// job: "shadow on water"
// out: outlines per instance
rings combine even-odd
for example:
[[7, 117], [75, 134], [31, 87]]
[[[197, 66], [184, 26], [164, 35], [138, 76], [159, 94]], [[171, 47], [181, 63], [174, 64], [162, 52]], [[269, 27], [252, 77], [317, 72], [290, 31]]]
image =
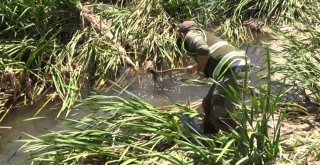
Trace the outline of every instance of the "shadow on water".
[[[26, 153], [22, 153], [18, 151], [22, 143], [17, 143], [13, 141], [22, 139], [27, 137], [23, 133], [32, 134], [30, 135], [37, 136], [52, 131], [56, 131], [68, 129], [68, 128], [62, 120], [55, 120], [54, 118], [57, 114], [58, 108], [55, 106], [56, 102], [52, 102], [38, 115], [42, 117], [51, 117], [53, 118], [40, 119], [28, 121], [24, 121], [25, 119], [32, 118], [35, 113], [42, 105], [47, 100], [39, 100], [35, 105], [17, 108], [12, 112], [0, 126], [9, 128], [0, 128], [0, 137], [1, 135], [0, 144], [0, 165], [12, 164], [16, 165], [31, 164], [26, 160], [30, 154]], [[187, 84], [176, 77], [182, 74], [175, 74], [159, 76], [157, 82], [153, 82], [153, 77], [149, 74], [140, 74], [135, 82], [127, 88], [128, 91], [145, 101], [157, 106], [163, 106], [172, 104], [177, 102], [181, 103], [185, 103], [189, 100], [195, 100], [202, 99], [207, 93], [210, 87], [207, 85], [195, 85]], [[259, 78], [258, 73], [263, 69], [265, 57], [265, 50], [256, 46], [246, 46], [241, 49], [246, 50], [246, 51], [251, 61], [256, 67], [251, 68], [252, 72], [251, 79], [253, 83], [259, 83]], [[81, 114], [76, 114], [79, 112], [72, 112], [74, 113], [71, 118], [76, 119], [90, 112], [83, 108]], [[106, 95], [110, 95], [110, 93], [103, 93]]]

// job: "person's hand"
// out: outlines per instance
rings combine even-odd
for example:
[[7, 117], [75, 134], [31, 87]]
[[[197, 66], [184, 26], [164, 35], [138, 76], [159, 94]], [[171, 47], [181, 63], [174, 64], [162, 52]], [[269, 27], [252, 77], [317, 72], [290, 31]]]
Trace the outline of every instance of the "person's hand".
[[196, 72], [198, 68], [197, 65], [189, 65], [191, 66], [187, 66], [187, 72], [188, 74], [192, 74]]
[[197, 71], [197, 73], [199, 77], [200, 81], [201, 80], [203, 79], [207, 77], [205, 75], [204, 72], [198, 71]]

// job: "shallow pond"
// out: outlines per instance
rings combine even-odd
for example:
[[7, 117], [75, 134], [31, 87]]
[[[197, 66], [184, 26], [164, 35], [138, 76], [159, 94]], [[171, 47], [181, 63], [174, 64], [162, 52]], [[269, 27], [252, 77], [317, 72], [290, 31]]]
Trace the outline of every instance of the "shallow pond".
[[[38, 115], [42, 117], [54, 117], [52, 118], [41, 119], [26, 121], [24, 121], [25, 119], [32, 118], [45, 101], [45, 99], [37, 101], [37, 103], [31, 106], [21, 107], [14, 110], [0, 125], [0, 165], [12, 164], [17, 165], [30, 164], [31, 162], [27, 161], [28, 153], [22, 153], [18, 151], [22, 144], [23, 143], [16, 143], [15, 140], [26, 138], [25, 133], [35, 136], [43, 134], [49, 131], [56, 131], [68, 128], [62, 120], [55, 120], [54, 118], [57, 114], [57, 106], [53, 106], [58, 102], [50, 102], [48, 106]], [[210, 87], [207, 85], [194, 85], [186, 84], [175, 76], [166, 75], [158, 77], [158, 83], [153, 82], [153, 77], [149, 74], [142, 74], [137, 77], [136, 81], [127, 88], [127, 90], [145, 101], [157, 106], [162, 106], [171, 104], [177, 102], [185, 103], [189, 100], [195, 100], [202, 99], [207, 93]], [[246, 46], [241, 49], [246, 50], [252, 64], [259, 66], [264, 66], [265, 50], [255, 46]], [[261, 67], [253, 67], [251, 77], [253, 84], [258, 84], [258, 80], [257, 71], [261, 70]], [[76, 119], [86, 114], [86, 112], [81, 112], [81, 114], [74, 112], [69, 117]], [[105, 93], [106, 95], [110, 95], [110, 93]]]

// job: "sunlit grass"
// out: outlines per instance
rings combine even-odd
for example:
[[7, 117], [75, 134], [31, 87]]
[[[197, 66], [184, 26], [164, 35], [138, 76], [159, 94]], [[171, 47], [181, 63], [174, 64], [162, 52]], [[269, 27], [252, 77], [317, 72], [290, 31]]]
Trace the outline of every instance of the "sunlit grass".
[[[267, 132], [263, 133], [258, 127], [268, 128], [266, 125], [259, 125], [266, 121], [264, 118], [256, 127], [252, 125], [253, 131], [247, 132], [247, 127], [241, 127], [231, 133], [221, 133], [209, 136], [204, 136], [183, 127], [178, 114], [183, 113], [193, 116], [197, 116], [196, 111], [180, 106], [174, 106], [162, 109], [153, 106], [138, 99], [128, 99], [112, 96], [105, 96], [97, 95], [84, 100], [78, 107], [88, 107], [93, 110], [93, 113], [78, 121], [71, 121], [73, 124], [72, 130], [56, 132], [51, 133], [37, 137], [30, 136], [31, 139], [22, 141], [27, 143], [22, 149], [27, 152], [36, 152], [32, 156], [32, 160], [40, 162], [52, 162], [60, 161], [66, 163], [94, 162], [96, 161], [110, 163], [110, 162], [123, 163], [127, 162], [138, 163], [148, 162], [154, 164], [162, 164], [166, 162], [170, 162], [176, 164], [189, 164], [193, 162], [206, 163], [232, 163], [240, 162], [244, 163], [253, 162], [259, 163], [274, 159], [278, 150], [277, 133], [273, 139]], [[245, 118], [237, 118], [245, 122]], [[256, 117], [252, 118], [256, 122]]]
[[292, 93], [296, 93], [301, 95], [316, 103], [320, 103], [320, 51], [319, 47], [320, 39], [319, 41], [320, 33], [317, 28], [320, 22], [319, 16], [317, 19], [316, 13], [312, 13], [315, 15], [309, 15], [314, 17], [316, 19], [312, 19], [313, 24], [305, 22], [311, 21], [307, 19], [302, 22], [297, 22], [295, 28], [291, 31], [286, 31], [280, 30], [276, 32], [278, 40], [283, 42], [281, 45], [282, 50], [277, 52], [280, 58], [286, 61], [287, 65], [283, 65], [279, 64], [275, 66], [275, 72], [282, 74], [283, 77], [287, 77], [291, 83], [287, 85], [292, 86]]
[[[59, 55], [63, 44], [68, 42], [68, 40], [79, 27], [79, 11], [78, 9], [79, 1], [74, 0], [56, 1], [19, 1], [8, 0], [0, 2], [0, 34], [1, 42], [0, 46], [1, 64], [1, 71], [3, 74], [1, 77], [1, 86], [5, 86], [2, 91], [7, 95], [12, 95], [14, 98], [8, 98], [4, 101], [8, 106], [4, 107], [8, 112], [13, 104], [22, 100], [25, 104], [41, 94], [46, 90], [51, 87], [53, 81], [50, 77], [54, 75], [60, 78], [54, 85], [62, 95], [62, 91], [58, 87], [64, 85], [66, 80], [60, 80], [66, 78], [61, 75], [62, 69], [56, 67], [55, 64], [60, 63], [59, 58], [64, 58]], [[68, 8], [68, 10], [63, 9]]]
[[[27, 143], [22, 147], [22, 151], [35, 153], [31, 156], [33, 161], [52, 163], [57, 161], [70, 164], [75, 164], [83, 162], [120, 163], [120, 164], [129, 162], [137, 164], [147, 163], [158, 164], [168, 163], [179, 164], [190, 164], [195, 163], [210, 164], [214, 163], [221, 164], [231, 163], [232, 164], [260, 164], [275, 160], [281, 150], [280, 141], [280, 125], [282, 118], [281, 112], [277, 112], [278, 104], [282, 89], [275, 95], [271, 93], [271, 85], [269, 82], [266, 89], [261, 87], [259, 95], [254, 94], [249, 98], [253, 104], [249, 106], [245, 104], [245, 97], [237, 104], [240, 109], [232, 115], [239, 124], [239, 127], [229, 133], [221, 132], [217, 134], [207, 135], [202, 135], [187, 125], [183, 127], [182, 120], [178, 115], [182, 113], [194, 117], [199, 117], [197, 111], [178, 104], [163, 108], [153, 106], [130, 94], [124, 97], [112, 96], [94, 95], [82, 101], [75, 108], [80, 110], [84, 108], [90, 109], [92, 113], [79, 120], [70, 120], [72, 127], [66, 131], [53, 132], [48, 134], [36, 137], [29, 135], [30, 139], [21, 140]], [[244, 90], [248, 92], [249, 88]]]
[[[111, 3], [83, 5], [79, 0], [48, 1], [34, 0], [27, 1], [19, 0], [7, 0], [0, 3], [0, 72], [1, 76], [0, 107], [1, 121], [9, 111], [15, 101], [32, 100], [48, 89], [53, 89], [53, 95], [47, 99], [59, 98], [63, 101], [59, 114], [69, 114], [76, 100], [80, 99], [81, 89], [103, 87], [111, 80], [124, 79], [118, 72], [121, 67], [127, 65], [130, 60], [130, 67], [138, 67], [144, 60], [152, 60], [159, 66], [166, 62], [170, 68], [180, 65], [176, 58], [180, 53], [175, 43], [175, 31], [178, 23], [186, 19], [193, 19], [208, 30], [218, 26], [221, 33], [231, 41], [235, 42], [247, 40], [251, 32], [245, 25], [247, 21], [254, 20], [262, 22], [261, 26], [269, 25], [294, 24], [301, 21], [305, 26], [298, 28], [298, 36], [278, 33], [287, 43], [285, 50], [281, 53], [288, 63], [273, 71], [281, 72], [288, 77], [289, 82], [295, 82], [294, 89], [305, 92], [313, 101], [320, 102], [319, 73], [319, 32], [317, 28], [319, 21], [319, 4], [316, 0], [306, 1], [251, 1], [243, 0], [235, 2], [231, 1], [182, 0], [164, 1], [160, 0], [120, 1]], [[252, 107], [241, 102], [238, 106], [243, 113], [233, 116], [240, 124], [239, 128], [229, 133], [222, 133], [212, 136], [204, 136], [188, 131], [180, 125], [179, 113], [197, 115], [194, 111], [183, 106], [174, 106], [162, 109], [148, 104], [137, 98], [129, 99], [111, 96], [92, 96], [77, 107], [89, 105], [98, 114], [102, 113], [105, 115], [89, 116], [79, 121], [72, 121], [75, 130], [50, 133], [39, 137], [32, 136], [23, 150], [36, 152], [32, 158], [38, 162], [65, 163], [105, 162], [119, 163], [154, 164], [168, 162], [175, 164], [188, 164], [192, 162], [227, 164], [263, 163], [274, 160], [277, 155], [281, 153], [279, 124], [282, 118], [275, 116], [283, 89], [275, 94], [271, 92], [271, 83], [264, 88], [260, 88], [260, 94], [251, 96]], [[97, 24], [85, 18], [82, 12], [86, 8], [92, 10], [90, 14], [101, 20]], [[271, 133], [267, 122], [278, 120], [272, 127]], [[270, 78], [270, 71], [267, 76]]]
[[[153, 60], [158, 67], [163, 63], [167, 63], [169, 67], [175, 67], [182, 64], [175, 58], [181, 55], [175, 43], [175, 31], [178, 23], [186, 19], [192, 19], [197, 21], [205, 27], [210, 28], [214, 25], [221, 25], [221, 32], [227, 37], [232, 37], [236, 40], [243, 40], [249, 33], [242, 23], [252, 18], [266, 20], [265, 24], [288, 22], [305, 15], [306, 8], [314, 10], [315, 1], [302, 2], [290, 1], [286, 2], [276, 1], [270, 5], [268, 1], [256, 2], [240, 1], [235, 4], [228, 1], [183, 1], [177, 0], [168, 2], [160, 0], [123, 1], [84, 5], [78, 0], [64, 0], [60, 2], [51, 0], [47, 1], [19, 1], [8, 0], [0, 3], [0, 37], [6, 42], [1, 42], [0, 50], [1, 58], [13, 60], [24, 65], [12, 69], [20, 71], [14, 73], [27, 75], [20, 84], [31, 83], [34, 87], [25, 94], [26, 91], [20, 91], [21, 95], [30, 95], [30, 99], [37, 96], [49, 87], [53, 87], [63, 101], [62, 110], [69, 109], [73, 103], [78, 98], [81, 87], [93, 85], [103, 86], [107, 79], [111, 77], [115, 78], [120, 65], [129, 61], [132, 66], [136, 67], [145, 60]], [[104, 21], [98, 22], [88, 21], [81, 13], [85, 7], [91, 10], [91, 15]], [[2, 73], [6, 69], [11, 69], [10, 67], [2, 68]]]

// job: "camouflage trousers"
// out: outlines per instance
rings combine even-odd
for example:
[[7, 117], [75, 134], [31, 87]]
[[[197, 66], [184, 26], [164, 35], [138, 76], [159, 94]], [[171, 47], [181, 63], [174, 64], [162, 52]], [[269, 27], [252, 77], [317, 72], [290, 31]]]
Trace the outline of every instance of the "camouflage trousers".
[[204, 133], [214, 133], [220, 130], [226, 131], [230, 131], [230, 128], [236, 128], [237, 124], [228, 114], [234, 112], [235, 107], [234, 103], [238, 102], [240, 94], [242, 90], [241, 89], [244, 84], [246, 73], [246, 71], [249, 69], [245, 66], [240, 66], [229, 69], [225, 74], [218, 82], [213, 84], [210, 89], [206, 97], [203, 99], [202, 104], [205, 114], [203, 120]]

